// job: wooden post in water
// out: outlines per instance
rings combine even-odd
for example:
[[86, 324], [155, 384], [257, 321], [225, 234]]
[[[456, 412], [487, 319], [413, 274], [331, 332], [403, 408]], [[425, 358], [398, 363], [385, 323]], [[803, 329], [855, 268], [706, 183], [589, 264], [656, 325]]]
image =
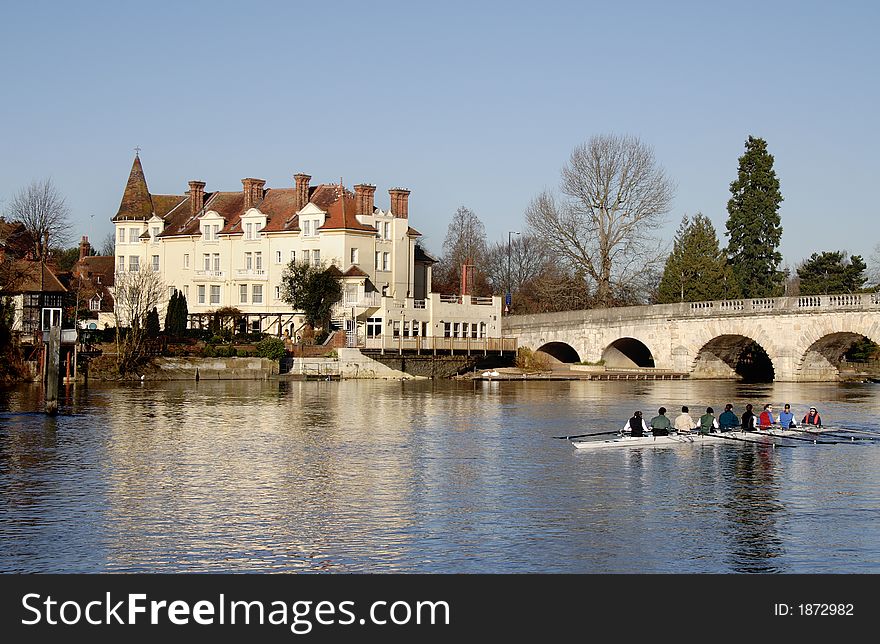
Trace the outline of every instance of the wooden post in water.
[[61, 334], [61, 330], [60, 326], [51, 326], [49, 334], [47, 361], [46, 400], [46, 414], [52, 416], [56, 415], [58, 411], [58, 393], [60, 358]]

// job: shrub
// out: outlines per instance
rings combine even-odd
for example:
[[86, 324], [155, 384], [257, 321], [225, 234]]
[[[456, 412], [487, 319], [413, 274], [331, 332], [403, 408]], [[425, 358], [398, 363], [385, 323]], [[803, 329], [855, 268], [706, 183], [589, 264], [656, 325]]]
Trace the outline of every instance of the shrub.
[[267, 337], [256, 344], [256, 355], [263, 358], [267, 358], [273, 360], [279, 360], [284, 357], [286, 353], [284, 341], [276, 337]]
[[525, 371], [545, 371], [550, 369], [550, 357], [545, 353], [538, 351], [533, 351], [526, 347], [520, 347], [517, 352], [516, 366]]

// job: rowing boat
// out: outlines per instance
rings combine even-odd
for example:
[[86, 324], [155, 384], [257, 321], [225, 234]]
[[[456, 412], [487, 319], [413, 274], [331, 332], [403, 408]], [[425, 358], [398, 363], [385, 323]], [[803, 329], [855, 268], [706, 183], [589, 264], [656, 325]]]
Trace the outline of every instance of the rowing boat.
[[651, 435], [636, 437], [623, 435], [615, 438], [604, 440], [571, 440], [572, 445], [576, 448], [582, 450], [599, 450], [609, 448], [634, 447], [654, 447], [689, 444], [715, 444], [727, 440], [761, 443], [774, 438], [784, 438], [790, 436], [803, 435], [803, 431], [776, 429], [756, 430], [743, 433], [736, 431], [706, 434], [696, 433], [672, 433], [666, 436], [656, 436]]

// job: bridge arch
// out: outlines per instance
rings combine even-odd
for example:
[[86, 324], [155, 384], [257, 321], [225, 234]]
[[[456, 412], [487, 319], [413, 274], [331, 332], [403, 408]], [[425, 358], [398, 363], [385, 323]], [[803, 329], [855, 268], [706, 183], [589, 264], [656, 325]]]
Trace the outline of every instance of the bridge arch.
[[692, 369], [693, 376], [699, 378], [730, 378], [762, 382], [769, 382], [774, 380], [776, 369], [766, 349], [757, 341], [747, 335], [732, 333], [715, 336], [699, 348]]
[[867, 334], [850, 328], [846, 330], [838, 330], [827, 332], [813, 340], [806, 348], [800, 357], [797, 368], [798, 380], [836, 380], [839, 376], [838, 366], [844, 355], [854, 343], [864, 338], [880, 344], [880, 332], [873, 328], [866, 328]]
[[630, 337], [624, 337], [616, 340], [607, 346], [602, 353], [602, 359], [606, 367], [628, 368], [637, 367], [655, 367], [654, 355], [646, 344], [636, 338]]
[[576, 363], [581, 361], [579, 354], [572, 346], [564, 342], [549, 342], [540, 346], [537, 351], [544, 353], [561, 362], [566, 363]]

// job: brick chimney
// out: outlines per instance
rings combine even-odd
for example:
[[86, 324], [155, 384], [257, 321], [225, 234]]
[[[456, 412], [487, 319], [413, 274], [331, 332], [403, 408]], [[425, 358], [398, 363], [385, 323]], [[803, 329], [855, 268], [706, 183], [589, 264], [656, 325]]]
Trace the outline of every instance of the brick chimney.
[[376, 187], [370, 184], [359, 184], [354, 186], [355, 191], [356, 211], [355, 215], [372, 215], [374, 208], [374, 195]]
[[304, 207], [309, 201], [309, 182], [312, 176], [302, 173], [294, 174], [295, 184], [295, 208], [297, 212]]
[[189, 182], [190, 191], [189, 189], [191, 209], [191, 215], [194, 216], [200, 212], [204, 206], [204, 194], [205, 182], [193, 180]]
[[393, 188], [389, 190], [391, 202], [391, 211], [393, 216], [399, 218], [408, 218], [408, 198], [410, 191], [403, 188]]
[[253, 178], [246, 178], [242, 180], [244, 196], [244, 206], [245, 210], [255, 206], [262, 200], [263, 194], [263, 188], [265, 184], [265, 180]]
[[79, 248], [79, 259], [81, 260], [84, 258], [89, 256], [91, 251], [91, 247], [87, 236], [82, 236]]

